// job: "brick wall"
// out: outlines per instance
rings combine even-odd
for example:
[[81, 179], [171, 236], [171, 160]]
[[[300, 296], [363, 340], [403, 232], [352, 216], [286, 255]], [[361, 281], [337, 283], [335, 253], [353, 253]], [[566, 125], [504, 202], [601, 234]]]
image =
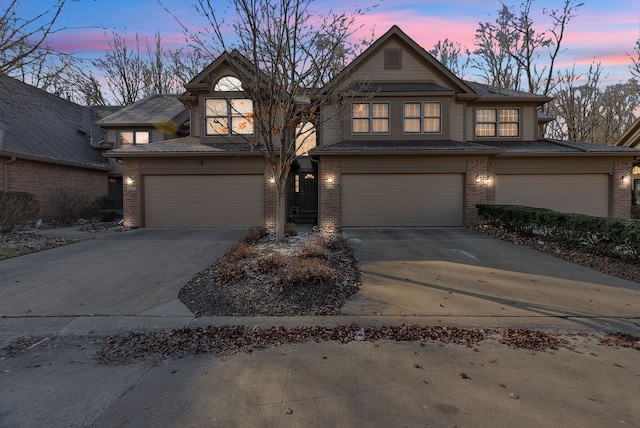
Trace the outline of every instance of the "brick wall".
[[[101, 197], [107, 195], [108, 189], [107, 172], [27, 160], [18, 159], [14, 162], [3, 164], [3, 168], [7, 168], [7, 191], [17, 191], [33, 193], [41, 205], [39, 216], [44, 220], [59, 219], [63, 218], [65, 211], [75, 207], [83, 215], [89, 214], [85, 211], [92, 206]], [[4, 180], [4, 169], [1, 177]], [[3, 185], [0, 189], [5, 190], [3, 181]]]
[[[612, 182], [612, 209], [611, 216], [615, 218], [631, 218], [631, 206], [632, 200], [631, 191], [633, 183], [632, 178], [632, 170], [633, 168], [632, 161], [615, 161]], [[628, 181], [623, 180], [623, 176], [628, 177]]]
[[473, 160], [467, 160], [466, 167], [465, 180], [464, 225], [467, 226], [478, 224], [479, 218], [477, 211], [476, 204], [491, 204], [495, 203], [495, 162], [490, 162], [486, 159], [477, 159]]
[[340, 232], [341, 228], [341, 165], [339, 160], [321, 159], [319, 167], [319, 181], [318, 185], [319, 197], [319, 214], [318, 224], [320, 231], [324, 234], [331, 234]]
[[127, 160], [123, 164], [123, 207], [124, 225], [127, 227], [142, 227], [142, 179], [139, 162]]

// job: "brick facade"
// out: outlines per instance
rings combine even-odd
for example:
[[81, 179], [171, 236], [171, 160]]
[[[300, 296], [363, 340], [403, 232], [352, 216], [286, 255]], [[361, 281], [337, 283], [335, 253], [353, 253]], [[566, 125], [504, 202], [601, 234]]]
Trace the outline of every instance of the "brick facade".
[[324, 234], [331, 234], [340, 232], [342, 226], [341, 221], [342, 217], [341, 196], [341, 164], [339, 160], [321, 159], [319, 167], [319, 184], [318, 182], [319, 202], [318, 224], [320, 231]]
[[632, 161], [615, 161], [612, 179], [612, 198], [611, 217], [618, 218], [631, 218], [631, 209], [632, 197], [631, 192], [633, 184], [632, 177], [632, 172], [633, 166]]
[[485, 159], [474, 159], [472, 160], [467, 160], [466, 165], [464, 188], [464, 225], [469, 226], [474, 225], [479, 223], [479, 218], [477, 212], [476, 204], [493, 204], [495, 201], [495, 164]]
[[[81, 215], [89, 214], [88, 210], [94, 207], [95, 202], [100, 198], [107, 195], [108, 189], [107, 172], [49, 163], [20, 159], [10, 162], [3, 161], [1, 174], [2, 180], [0, 190], [32, 193], [40, 203], [40, 210], [39, 217], [44, 220], [63, 219], [70, 210], [75, 210]], [[6, 176], [7, 182], [5, 187], [4, 181]]]
[[140, 166], [138, 161], [128, 161], [124, 162], [123, 179], [123, 204], [124, 226], [129, 227], [142, 227], [142, 176], [140, 172]]

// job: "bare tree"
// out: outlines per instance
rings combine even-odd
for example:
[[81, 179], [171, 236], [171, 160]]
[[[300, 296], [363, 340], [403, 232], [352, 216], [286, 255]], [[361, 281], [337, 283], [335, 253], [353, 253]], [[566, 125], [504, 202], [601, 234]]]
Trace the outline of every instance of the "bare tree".
[[67, 0], [58, 0], [49, 8], [40, 13], [27, 17], [19, 16], [20, 0], [11, 0], [0, 16], [0, 76], [10, 74], [15, 70], [27, 67], [33, 64], [41, 63], [49, 50], [44, 48], [47, 37], [57, 30], [53, 27], [60, 16]]
[[[362, 11], [355, 11], [351, 15], [333, 12], [316, 17], [311, 10], [312, 0], [236, 0], [230, 2], [231, 9], [235, 11], [235, 19], [227, 27], [222, 17], [223, 8], [209, 0], [194, 0], [191, 5], [208, 20], [209, 28], [204, 32], [185, 32], [193, 47], [207, 53], [227, 51], [233, 68], [242, 81], [242, 87], [247, 97], [253, 100], [253, 115], [251, 119], [260, 145], [256, 149], [261, 150], [271, 169], [277, 190], [276, 240], [283, 240], [286, 218], [285, 203], [287, 195], [287, 181], [293, 162], [299, 155], [299, 147], [310, 127], [300, 126], [310, 122], [318, 125], [320, 107], [328, 103], [335, 104], [337, 100], [337, 89], [342, 80], [332, 79], [359, 46], [350, 43], [355, 18]], [[231, 45], [227, 39], [229, 27], [232, 31], [235, 43]], [[315, 89], [322, 87], [331, 81], [331, 87], [325, 87], [325, 91], [313, 93]], [[256, 144], [248, 139], [247, 144]]]
[[633, 65], [630, 68], [632, 74], [636, 79], [640, 79], [640, 38], [636, 41], [633, 54], [629, 56], [632, 61]]
[[533, 20], [532, 4], [534, 0], [525, 0], [516, 11], [503, 3], [495, 23], [481, 23], [475, 35], [474, 67], [478, 69], [489, 84], [511, 89], [521, 90], [521, 86], [526, 84], [526, 90], [531, 93], [549, 94], [555, 83], [554, 77], [556, 60], [562, 51], [562, 43], [567, 26], [583, 3], [578, 3], [574, 0], [564, 0], [561, 9], [543, 10], [542, 15], [550, 19], [550, 28], [544, 31], [538, 31]]
[[125, 37], [113, 32], [112, 39], [109, 43], [110, 51], [105, 54], [103, 58], [96, 59], [91, 61], [93, 66], [102, 73], [108, 88], [113, 96], [116, 103], [120, 105], [130, 105], [142, 98], [144, 85], [144, 61], [140, 53], [140, 45], [138, 35], [135, 35], [135, 41], [130, 44]]
[[470, 54], [469, 50], [465, 48], [463, 49], [460, 43], [454, 43], [447, 38], [443, 41], [438, 41], [429, 52], [432, 55], [456, 76], [461, 78], [465, 78], [466, 70], [470, 63]]
[[[549, 124], [547, 128], [547, 136], [555, 139], [575, 141], [584, 141], [607, 145], [614, 145], [626, 129], [636, 120], [635, 111], [640, 105], [640, 95], [638, 91], [638, 84], [634, 79], [624, 83], [613, 84], [601, 89], [600, 84], [602, 73], [602, 66], [598, 63], [591, 66], [586, 76], [576, 74], [574, 69], [560, 74], [557, 86], [553, 93], [554, 99], [550, 105], [550, 113], [556, 117], [556, 121]], [[582, 77], [586, 77], [585, 81], [581, 83]]]

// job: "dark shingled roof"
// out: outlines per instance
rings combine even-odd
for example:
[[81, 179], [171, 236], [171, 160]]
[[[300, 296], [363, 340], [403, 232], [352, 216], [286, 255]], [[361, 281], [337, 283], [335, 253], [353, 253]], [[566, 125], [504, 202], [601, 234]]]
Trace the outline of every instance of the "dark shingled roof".
[[160, 154], [164, 153], [168, 154], [173, 153], [214, 153], [237, 152], [249, 152], [253, 151], [247, 143], [241, 143], [235, 144], [230, 142], [213, 144], [211, 143], [202, 144], [198, 137], [189, 136], [187, 137], [178, 138], [157, 142], [133, 146], [109, 151], [107, 155], [111, 157], [124, 157], [127, 155]]
[[538, 94], [534, 94], [527, 92], [508, 89], [502, 88], [495, 86], [469, 81], [464, 81], [471, 89], [483, 98], [522, 98], [543, 99], [548, 98]]
[[452, 92], [452, 89], [441, 86], [434, 83], [426, 82], [419, 83], [409, 82], [356, 82], [348, 86], [347, 91], [378, 92], [376, 93], [395, 92], [405, 92], [409, 93], [424, 92], [440, 92], [444, 91], [448, 92]]
[[99, 121], [97, 125], [104, 126], [133, 125], [141, 125], [146, 126], [156, 124], [165, 124], [174, 119], [187, 110], [179, 99], [179, 95], [165, 94], [153, 94], [131, 105], [125, 107]]
[[390, 151], [449, 151], [459, 151], [463, 152], [474, 151], [497, 150], [489, 145], [449, 140], [440, 140], [436, 141], [426, 140], [357, 140], [349, 140], [336, 143], [331, 145], [319, 147], [312, 149], [312, 154], [321, 154], [322, 152], [359, 151], [363, 152]]
[[7, 76], [1, 76], [0, 81], [0, 153], [7, 156], [27, 157], [55, 163], [67, 164], [95, 169], [106, 169], [109, 165], [108, 161], [90, 144], [99, 142], [104, 136], [92, 125], [100, 118], [95, 108], [81, 106]]
[[497, 141], [487, 142], [486, 144], [503, 149], [509, 153], [522, 153], [526, 152], [531, 153], [600, 153], [598, 154], [610, 153], [621, 154], [625, 153], [632, 155], [640, 154], [640, 150], [632, 149], [625, 147], [621, 147], [582, 142], [564, 141], [542, 139], [535, 141], [511, 141], [507, 142], [501, 141]]

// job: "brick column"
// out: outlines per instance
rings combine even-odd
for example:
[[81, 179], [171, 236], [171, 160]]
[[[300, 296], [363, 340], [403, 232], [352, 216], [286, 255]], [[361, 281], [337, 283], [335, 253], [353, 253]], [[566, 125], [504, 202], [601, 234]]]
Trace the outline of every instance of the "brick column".
[[318, 225], [322, 234], [332, 234], [339, 233], [342, 227], [341, 220], [341, 165], [339, 160], [329, 160], [321, 159], [319, 167], [319, 181], [318, 185], [319, 191], [319, 214]]
[[490, 162], [486, 159], [477, 159], [473, 160], [468, 160], [466, 164], [465, 183], [464, 220], [464, 225], [467, 226], [478, 224], [480, 220], [477, 211], [476, 204], [491, 204], [495, 203], [495, 162]]
[[624, 161], [620, 160], [614, 162], [614, 167], [612, 181], [612, 203], [611, 216], [615, 218], [622, 218], [627, 219], [631, 217], [631, 207], [632, 199], [631, 190], [633, 185], [632, 174], [632, 161], [628, 160]]
[[264, 166], [264, 219], [266, 227], [275, 230], [277, 218], [277, 188], [274, 180], [273, 171], [269, 163], [265, 161]]
[[123, 208], [124, 226], [129, 227], [142, 227], [142, 176], [140, 172], [140, 166], [138, 161], [130, 161], [125, 159], [123, 163]]

